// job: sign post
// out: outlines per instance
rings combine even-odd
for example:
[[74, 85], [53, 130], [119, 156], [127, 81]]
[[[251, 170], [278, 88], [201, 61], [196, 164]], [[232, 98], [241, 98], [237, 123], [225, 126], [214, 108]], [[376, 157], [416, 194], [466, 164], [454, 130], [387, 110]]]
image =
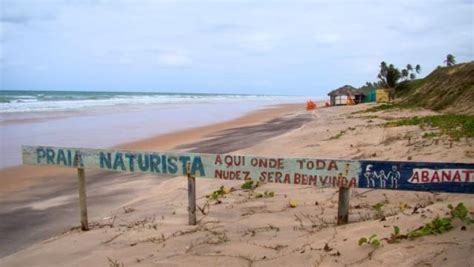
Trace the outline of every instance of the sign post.
[[86, 188], [85, 175], [85, 171], [82, 167], [77, 169], [78, 177], [78, 186], [79, 198], [80, 216], [81, 228], [84, 232], [85, 231], [89, 230], [88, 224], [87, 211], [87, 203]]
[[339, 189], [338, 204], [338, 210], [337, 225], [340, 225], [348, 223], [349, 212], [350, 192], [350, 188], [344, 187], [340, 187]]
[[188, 183], [188, 219], [189, 225], [196, 225], [196, 183], [195, 179], [196, 178], [191, 175], [191, 164], [192, 163], [188, 162], [186, 168]]

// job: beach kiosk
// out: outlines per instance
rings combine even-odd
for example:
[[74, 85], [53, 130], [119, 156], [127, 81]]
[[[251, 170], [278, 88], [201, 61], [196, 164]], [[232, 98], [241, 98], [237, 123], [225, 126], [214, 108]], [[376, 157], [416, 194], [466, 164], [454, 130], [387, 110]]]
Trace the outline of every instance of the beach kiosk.
[[362, 103], [365, 97], [364, 93], [349, 85], [345, 85], [328, 93], [328, 96], [330, 96], [330, 100], [331, 106], [354, 104]]
[[376, 89], [376, 102], [379, 103], [385, 103], [390, 101], [390, 93], [388, 89]]

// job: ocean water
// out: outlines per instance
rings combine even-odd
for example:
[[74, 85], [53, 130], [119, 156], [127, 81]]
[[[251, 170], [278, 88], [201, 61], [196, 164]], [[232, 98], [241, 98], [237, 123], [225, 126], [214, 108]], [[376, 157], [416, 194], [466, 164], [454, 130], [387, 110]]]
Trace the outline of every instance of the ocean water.
[[0, 168], [15, 166], [21, 164], [21, 145], [43, 145], [100, 148], [107, 148], [123, 143], [133, 142], [161, 134], [207, 125], [236, 118], [246, 113], [276, 104], [289, 103], [301, 103], [303, 111], [307, 97], [272, 96], [262, 95], [159, 93], [97, 92], [22, 91], [21, 91], [0, 91]]
[[277, 96], [265, 95], [225, 94], [174, 93], [131, 92], [102, 92], [80, 91], [0, 91], [0, 113], [25, 112], [48, 111], [73, 110], [100, 107], [127, 105], [187, 104], [208, 103], [221, 103], [225, 102], [230, 103], [243, 102], [271, 102], [275, 103], [298, 102], [302, 100], [302, 97]]

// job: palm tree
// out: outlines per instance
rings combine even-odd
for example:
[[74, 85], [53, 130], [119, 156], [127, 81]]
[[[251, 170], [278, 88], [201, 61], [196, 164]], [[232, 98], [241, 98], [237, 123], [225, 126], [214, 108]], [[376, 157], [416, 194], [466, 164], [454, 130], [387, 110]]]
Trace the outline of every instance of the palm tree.
[[406, 79], [409, 75], [409, 71], [406, 69], [402, 69], [401, 74], [402, 78]]
[[421, 71], [421, 67], [418, 63], [415, 67], [415, 69], [416, 73], [420, 73]]
[[406, 68], [409, 72], [413, 71], [413, 68], [411, 64], [407, 64]]
[[410, 75], [410, 79], [413, 80], [417, 77], [416, 76], [415, 73], [411, 73]]
[[445, 62], [447, 66], [452, 66], [456, 63], [455, 56], [451, 54], [448, 54], [446, 58], [447, 59], [443, 61]]

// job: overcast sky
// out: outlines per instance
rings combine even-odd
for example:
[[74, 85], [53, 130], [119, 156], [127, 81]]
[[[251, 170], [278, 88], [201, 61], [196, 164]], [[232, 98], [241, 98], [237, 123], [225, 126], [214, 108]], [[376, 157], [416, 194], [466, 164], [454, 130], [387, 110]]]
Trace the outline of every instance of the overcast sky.
[[83, 90], [250, 93], [300, 95], [325, 95], [330, 90], [345, 84], [357, 86], [376, 79], [379, 62], [386, 61], [400, 67], [409, 63], [422, 65], [422, 77], [442, 63], [448, 53], [454, 54], [458, 62], [474, 60], [474, 42], [473, 31], [474, 1], [441, 0], [393, 1], [261, 1], [147, 1], [143, 0], [117, 1], [99, 1], [0, 0], [0, 68], [1, 90]]

